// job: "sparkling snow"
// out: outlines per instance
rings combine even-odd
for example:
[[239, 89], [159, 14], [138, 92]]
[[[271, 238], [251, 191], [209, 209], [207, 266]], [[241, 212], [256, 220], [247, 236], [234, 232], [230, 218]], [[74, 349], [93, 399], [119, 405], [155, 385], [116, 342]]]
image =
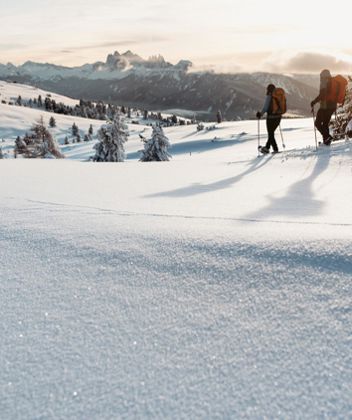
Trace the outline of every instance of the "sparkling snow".
[[[134, 418], [348, 418], [352, 416], [352, 144], [341, 142], [315, 151], [311, 120], [285, 120], [282, 124], [287, 152], [257, 158], [256, 121], [223, 123], [214, 130], [197, 132], [195, 126], [175, 127], [164, 130], [173, 145], [171, 163], [138, 163], [139, 132], [148, 137], [151, 128], [131, 124], [132, 135], [127, 145], [128, 161], [118, 164], [99, 164], [86, 161], [94, 154], [92, 142], [61, 147], [68, 157], [64, 161], [12, 159], [0, 160], [0, 370], [0, 418], [80, 418], [89, 419]], [[15, 135], [28, 129], [39, 111], [2, 105], [0, 109], [0, 145], [11, 158]], [[72, 123], [72, 117], [57, 116], [56, 134], [61, 142]], [[74, 118], [79, 127], [88, 127], [92, 121]]]

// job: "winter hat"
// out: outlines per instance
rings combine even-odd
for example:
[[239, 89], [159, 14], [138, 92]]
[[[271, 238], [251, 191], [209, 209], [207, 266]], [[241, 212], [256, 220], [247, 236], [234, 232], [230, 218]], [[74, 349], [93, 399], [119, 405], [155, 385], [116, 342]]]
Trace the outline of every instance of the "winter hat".
[[267, 92], [268, 94], [272, 93], [275, 89], [275, 85], [271, 84], [270, 83], [267, 87]]
[[320, 74], [320, 78], [323, 79], [328, 79], [332, 77], [330, 71], [328, 69], [324, 69]]

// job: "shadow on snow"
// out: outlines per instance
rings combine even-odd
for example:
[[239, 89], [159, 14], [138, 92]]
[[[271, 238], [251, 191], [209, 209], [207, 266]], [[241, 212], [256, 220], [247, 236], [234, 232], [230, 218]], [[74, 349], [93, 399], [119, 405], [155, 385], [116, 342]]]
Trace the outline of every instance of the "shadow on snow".
[[309, 215], [316, 215], [321, 213], [325, 205], [323, 201], [315, 199], [314, 196], [313, 185], [315, 180], [328, 168], [331, 154], [327, 154], [316, 156], [315, 165], [310, 175], [302, 179], [291, 186], [284, 197], [277, 198], [273, 196], [269, 195], [265, 198], [269, 199], [269, 204], [265, 207], [255, 212], [245, 216], [247, 218], [270, 218], [280, 215], [298, 217]]
[[228, 178], [212, 183], [206, 184], [202, 184], [196, 183], [188, 186], [173, 190], [144, 196], [144, 198], [171, 197], [187, 197], [199, 194], [208, 193], [215, 192], [213, 191], [229, 188], [251, 173], [260, 169], [271, 160], [273, 156], [272, 155], [265, 159], [259, 159], [257, 158], [251, 161], [249, 168], [243, 172], [235, 176]]

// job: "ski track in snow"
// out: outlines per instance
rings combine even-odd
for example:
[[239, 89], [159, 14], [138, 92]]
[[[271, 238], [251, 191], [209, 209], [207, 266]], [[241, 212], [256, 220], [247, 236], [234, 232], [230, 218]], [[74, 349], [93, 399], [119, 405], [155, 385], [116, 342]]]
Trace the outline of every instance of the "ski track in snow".
[[317, 222], [311, 221], [276, 220], [260, 219], [250, 219], [242, 218], [224, 217], [198, 216], [174, 214], [148, 213], [142, 213], [126, 211], [120, 211], [98, 207], [84, 206], [68, 204], [28, 200], [31, 203], [57, 207], [62, 208], [68, 207], [75, 208], [79, 211], [81, 209], [92, 210], [96, 210], [100, 212], [114, 214], [119, 216], [132, 217], [142, 217], [165, 218], [188, 219], [216, 221], [232, 221], [254, 223], [286, 224], [326, 226], [345, 227], [352, 227], [352, 223]]

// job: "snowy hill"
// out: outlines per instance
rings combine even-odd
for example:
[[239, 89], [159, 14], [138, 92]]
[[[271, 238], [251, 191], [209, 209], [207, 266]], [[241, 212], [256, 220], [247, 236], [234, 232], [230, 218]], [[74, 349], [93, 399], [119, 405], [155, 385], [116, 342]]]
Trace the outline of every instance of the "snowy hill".
[[[352, 143], [343, 141], [315, 151], [312, 119], [283, 120], [282, 126], [286, 149], [282, 154], [257, 157], [257, 121], [228, 122], [198, 133], [194, 125], [166, 128], [165, 132], [172, 144], [172, 162], [139, 163], [140, 132], [148, 138], [150, 127], [130, 124], [131, 137], [127, 145], [127, 161], [116, 165], [87, 162], [95, 141], [61, 147], [68, 159], [59, 160], [0, 159], [0, 326], [0, 418], [98, 418], [350, 418], [352, 411], [350, 392], [352, 384], [351, 342], [352, 308], [352, 242]], [[20, 107], [0, 105], [0, 144], [11, 157], [15, 135], [25, 132], [41, 111]], [[72, 124], [73, 117], [59, 115], [54, 133], [61, 141]], [[73, 118], [81, 129], [101, 122]]]
[[256, 111], [262, 107], [267, 84], [273, 82], [287, 91], [289, 108], [292, 114], [300, 116], [308, 116], [310, 111], [309, 105], [312, 99], [317, 93], [316, 78], [291, 75], [282, 75], [267, 73], [218, 74], [210, 72], [191, 72], [192, 62], [183, 60], [176, 64], [169, 63], [161, 56], [152, 57], [146, 60], [129, 51], [122, 54], [116, 52], [110, 55], [103, 61], [72, 68], [42, 63], [27, 62], [20, 66], [0, 65], [0, 79], [9, 80], [30, 84], [61, 94], [94, 101], [101, 100], [142, 109], [157, 110], [167, 112], [173, 109], [182, 110], [182, 113], [191, 119], [195, 113], [198, 118], [213, 121], [219, 108], [228, 120], [252, 118]]
[[48, 96], [49, 97], [57, 102], [61, 102], [69, 106], [75, 106], [79, 101], [71, 98], [43, 90], [33, 86], [26, 85], [15, 83], [8, 83], [4, 81], [0, 81], [0, 101], [15, 103], [19, 96], [21, 96], [23, 100], [28, 100], [42, 96], [43, 100]]

